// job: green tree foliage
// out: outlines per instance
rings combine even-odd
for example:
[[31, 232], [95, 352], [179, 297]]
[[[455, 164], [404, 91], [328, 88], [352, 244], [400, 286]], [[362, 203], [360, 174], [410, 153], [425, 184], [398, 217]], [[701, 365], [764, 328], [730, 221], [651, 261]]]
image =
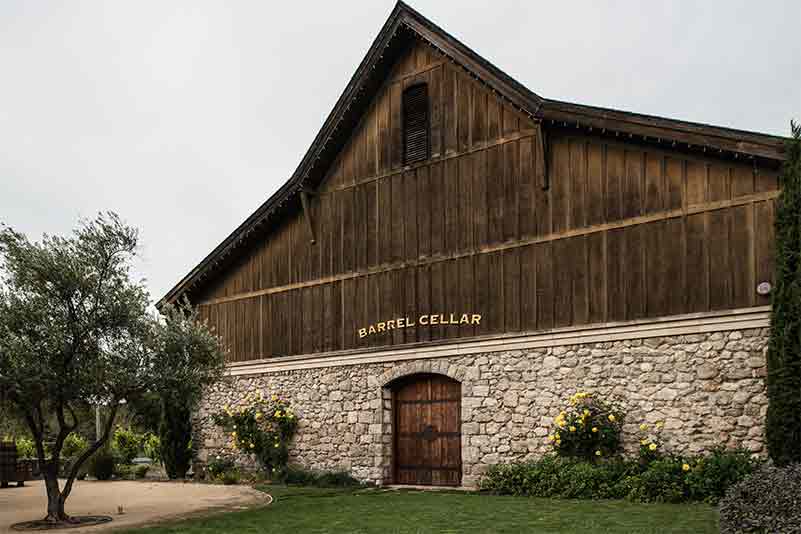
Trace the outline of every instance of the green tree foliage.
[[769, 399], [766, 426], [769, 455], [777, 465], [801, 462], [801, 125], [791, 123], [792, 137], [788, 143], [788, 153], [781, 177], [782, 192], [778, 200], [775, 227], [776, 232], [775, 251], [776, 269], [772, 303], [771, 336], [767, 360], [767, 390]]
[[191, 414], [201, 397], [204, 387], [220, 379], [224, 370], [224, 354], [219, 340], [199, 318], [197, 311], [185, 301], [177, 305], [167, 304], [162, 309], [163, 319], [156, 324], [154, 330], [154, 373], [158, 377], [153, 389], [161, 399], [161, 419], [159, 427], [159, 435], [161, 442], [161, 457], [169, 478], [183, 478], [190, 467], [192, 457], [191, 444], [192, 431]]
[[[148, 362], [143, 343], [148, 331], [147, 309], [148, 299], [145, 287], [130, 278], [130, 264], [136, 253], [139, 232], [124, 224], [115, 214], [106, 214], [82, 223], [67, 237], [45, 235], [40, 242], [31, 242], [22, 234], [6, 226], [0, 228], [0, 366], [0, 389], [4, 390], [14, 410], [26, 423], [35, 443], [48, 495], [47, 520], [54, 522], [68, 521], [64, 506], [80, 466], [107, 441], [116, 410], [121, 401], [137, 393], [148, 380]], [[68, 435], [79, 426], [79, 413], [91, 402], [102, 402], [109, 406], [111, 414], [100, 439], [91, 444], [73, 465], [62, 489], [58, 479], [61, 454]], [[55, 439], [50, 453], [46, 454], [44, 443], [49, 436]]]
[[143, 435], [137, 433], [130, 428], [117, 427], [114, 432], [112, 441], [115, 449], [119, 455], [121, 462], [126, 465], [132, 464], [134, 459], [140, 451], [142, 445]]
[[140, 397], [131, 401], [127, 405], [130, 424], [144, 432], [149, 432], [156, 433], [159, 427], [161, 408], [160, 410], [161, 402], [159, 395], [152, 391], [150, 391]]
[[[30, 242], [26, 236], [6, 226], [0, 226], [0, 389], [3, 393], [3, 405], [24, 422], [35, 444], [36, 454], [42, 468], [48, 499], [46, 520], [55, 523], [71, 521], [63, 508], [82, 465], [108, 442], [122, 401], [134, 401], [149, 391], [170, 391], [178, 399], [196, 400], [201, 388], [220, 374], [223, 359], [216, 338], [196, 321], [195, 312], [182, 309], [182, 320], [168, 308], [165, 319], [157, 319], [146, 311], [151, 301], [142, 282], [133, 280], [130, 271], [138, 246], [138, 231], [122, 222], [116, 214], [109, 213], [81, 223], [69, 236], [44, 236], [40, 242]], [[67, 437], [85, 420], [95, 404], [104, 404], [104, 423], [99, 436], [72, 462], [62, 487], [58, 477]], [[175, 424], [189, 424], [186, 411], [182, 419]], [[45, 450], [46, 441], [53, 441], [53, 446]]]
[[161, 458], [168, 476], [171, 479], [184, 478], [190, 467], [193, 454], [191, 447], [192, 426], [191, 421], [191, 410], [184, 404], [180, 398], [173, 398], [169, 395], [164, 395], [162, 410], [162, 417], [159, 429], [161, 444]]

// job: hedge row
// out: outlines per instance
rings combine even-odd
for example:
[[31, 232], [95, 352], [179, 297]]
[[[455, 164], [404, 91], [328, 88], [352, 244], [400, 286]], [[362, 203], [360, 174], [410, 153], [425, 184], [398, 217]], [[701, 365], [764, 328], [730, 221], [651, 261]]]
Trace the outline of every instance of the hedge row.
[[481, 480], [480, 489], [493, 493], [553, 498], [594, 499], [627, 499], [638, 502], [704, 502], [715, 504], [722, 498], [729, 487], [742, 480], [758, 468], [761, 461], [752, 458], [746, 450], [726, 451], [718, 449], [707, 456], [694, 458], [664, 457], [646, 464], [638, 461], [615, 459], [593, 463], [575, 459], [549, 456], [533, 461], [492, 466]]

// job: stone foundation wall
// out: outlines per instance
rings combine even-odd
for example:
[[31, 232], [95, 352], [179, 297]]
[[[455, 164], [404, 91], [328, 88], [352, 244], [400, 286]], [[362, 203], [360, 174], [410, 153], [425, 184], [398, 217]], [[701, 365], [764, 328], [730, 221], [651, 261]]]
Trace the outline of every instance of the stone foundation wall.
[[[291, 401], [299, 420], [299, 428], [291, 450], [292, 462], [319, 470], [346, 469], [359, 479], [378, 484], [390, 481], [392, 458], [391, 396], [387, 384], [395, 378], [421, 372], [441, 373], [462, 382], [462, 443], [463, 485], [475, 485], [488, 465], [540, 456], [549, 450], [547, 436], [554, 420], [569, 396], [579, 390], [623, 399], [628, 411], [624, 440], [628, 450], [637, 449], [637, 426], [642, 422], [665, 421], [663, 437], [669, 449], [683, 453], [701, 453], [716, 445], [743, 446], [758, 454], [764, 454], [764, 416], [768, 407], [764, 382], [768, 329], [755, 329], [544, 348], [429, 359], [297, 370], [231, 378], [209, 390], [195, 418], [195, 441], [201, 461], [221, 453], [230, 455], [226, 438], [210, 417], [226, 405], [237, 406], [250, 393], [276, 394]], [[252, 465], [254, 459], [240, 456], [240, 463]]]

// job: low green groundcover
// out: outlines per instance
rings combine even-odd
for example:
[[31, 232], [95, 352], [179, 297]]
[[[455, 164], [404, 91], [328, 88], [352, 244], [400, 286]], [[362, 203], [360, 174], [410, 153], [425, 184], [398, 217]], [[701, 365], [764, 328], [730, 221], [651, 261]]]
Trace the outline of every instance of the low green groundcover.
[[725, 494], [727, 489], [753, 472], [762, 463], [744, 450], [729, 451], [717, 449], [707, 456], [691, 458], [665, 455], [649, 461], [616, 459], [594, 462], [551, 456], [528, 462], [496, 465], [490, 468], [481, 482], [481, 489], [492, 493], [550, 498], [595, 499], [626, 499], [636, 502], [664, 502], [668, 503], [695, 502], [717, 503]]
[[151, 527], [135, 532], [201, 534], [251, 533], [278, 534], [378, 533], [407, 534], [448, 533], [487, 534], [500, 533], [570, 533], [583, 532], [664, 534], [677, 533], [711, 534], [717, 532], [717, 514], [711, 506], [700, 504], [639, 504], [622, 501], [585, 501], [538, 499], [523, 497], [486, 495], [476, 493], [329, 489], [268, 486], [260, 488], [274, 496], [275, 502], [269, 506]]

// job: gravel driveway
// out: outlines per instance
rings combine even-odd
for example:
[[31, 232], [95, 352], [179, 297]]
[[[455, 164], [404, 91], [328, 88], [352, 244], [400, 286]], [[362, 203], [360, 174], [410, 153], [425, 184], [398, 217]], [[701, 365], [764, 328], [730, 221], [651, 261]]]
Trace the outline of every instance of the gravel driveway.
[[[104, 525], [63, 531], [69, 533], [90, 532], [158, 522], [170, 518], [180, 517], [206, 510], [223, 509], [239, 509], [268, 502], [266, 494], [246, 486], [228, 486], [177, 482], [121, 481], [102, 482], [96, 481], [76, 481], [71, 495], [66, 504], [66, 512], [71, 515], [108, 515], [113, 517], [113, 522]], [[30, 481], [22, 488], [12, 487], [0, 490], [0, 533], [11, 532], [10, 525], [18, 522], [42, 518], [46, 513], [45, 489], [42, 481]], [[118, 505], [123, 507], [123, 515], [118, 515]]]

